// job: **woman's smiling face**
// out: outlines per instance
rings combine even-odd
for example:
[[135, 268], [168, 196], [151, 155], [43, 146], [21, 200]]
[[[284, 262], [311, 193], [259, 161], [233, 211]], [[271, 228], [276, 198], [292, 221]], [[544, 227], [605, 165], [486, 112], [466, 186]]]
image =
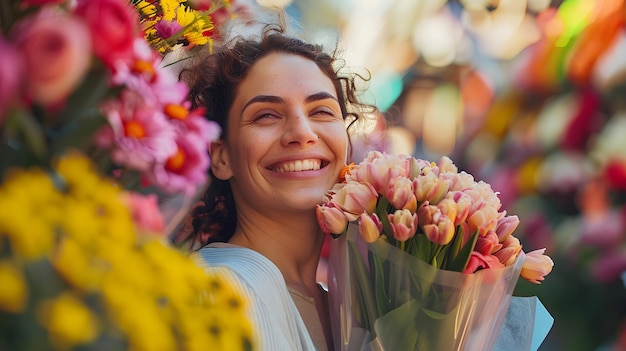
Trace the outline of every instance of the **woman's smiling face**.
[[221, 158], [224, 167], [214, 173], [221, 179], [230, 179], [238, 210], [248, 207], [261, 211], [272, 209], [289, 210], [312, 210], [316, 204], [321, 202], [325, 193], [337, 181], [341, 168], [346, 164], [348, 137], [334, 85], [330, 78], [323, 73], [313, 61], [294, 54], [272, 53], [258, 61], [250, 70], [240, 85], [229, 114], [227, 139], [221, 146]]

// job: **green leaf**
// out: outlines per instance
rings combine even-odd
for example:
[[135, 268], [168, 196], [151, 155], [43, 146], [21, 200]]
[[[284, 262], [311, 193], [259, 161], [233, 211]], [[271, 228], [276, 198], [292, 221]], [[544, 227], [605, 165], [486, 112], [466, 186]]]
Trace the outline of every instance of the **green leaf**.
[[105, 67], [97, 66], [87, 73], [81, 83], [69, 97], [66, 102], [65, 108], [54, 117], [53, 126], [62, 126], [73, 121], [94, 115], [99, 112], [99, 106], [106, 98], [118, 95], [121, 88], [113, 89], [109, 86], [109, 76]]
[[373, 330], [374, 322], [376, 318], [377, 309], [376, 302], [371, 289], [371, 282], [367, 270], [361, 257], [355, 242], [346, 239], [348, 250], [349, 265], [354, 269], [351, 276], [354, 287], [353, 292], [354, 290], [353, 298], [361, 301], [355, 301], [355, 306], [361, 306], [365, 308], [361, 310], [357, 310], [355, 314], [362, 316], [359, 321], [364, 328], [368, 330]]
[[447, 265], [446, 269], [459, 272], [462, 272], [466, 267], [472, 252], [474, 249], [477, 240], [478, 234], [477, 230], [470, 238], [468, 242], [461, 250], [457, 256]]
[[417, 329], [415, 318], [419, 310], [419, 305], [414, 299], [399, 307], [391, 311], [375, 321], [374, 325], [374, 329], [385, 350], [414, 350], [418, 337]]

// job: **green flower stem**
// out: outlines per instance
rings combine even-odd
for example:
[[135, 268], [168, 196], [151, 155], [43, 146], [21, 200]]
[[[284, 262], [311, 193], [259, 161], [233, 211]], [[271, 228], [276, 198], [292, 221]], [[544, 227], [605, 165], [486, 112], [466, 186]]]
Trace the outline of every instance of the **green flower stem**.
[[355, 242], [347, 240], [348, 248], [349, 252], [348, 253], [349, 258], [352, 262], [351, 266], [354, 268], [354, 273], [352, 277], [352, 283], [355, 285], [353, 298], [356, 300], [354, 306], [364, 306], [363, 310], [357, 311], [357, 316], [361, 316], [360, 320], [358, 321], [364, 328], [373, 332], [374, 323], [377, 317], [376, 314], [377, 308], [374, 297], [372, 293], [371, 284], [366, 268], [362, 260]]

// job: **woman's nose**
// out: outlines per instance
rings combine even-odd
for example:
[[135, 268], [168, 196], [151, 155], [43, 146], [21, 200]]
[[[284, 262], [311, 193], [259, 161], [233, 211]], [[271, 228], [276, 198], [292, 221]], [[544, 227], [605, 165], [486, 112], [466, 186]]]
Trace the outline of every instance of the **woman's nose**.
[[289, 121], [286, 125], [286, 130], [283, 137], [283, 142], [288, 145], [291, 144], [298, 144], [302, 145], [315, 143], [319, 138], [315, 130], [311, 121], [306, 114], [299, 113], [290, 117]]

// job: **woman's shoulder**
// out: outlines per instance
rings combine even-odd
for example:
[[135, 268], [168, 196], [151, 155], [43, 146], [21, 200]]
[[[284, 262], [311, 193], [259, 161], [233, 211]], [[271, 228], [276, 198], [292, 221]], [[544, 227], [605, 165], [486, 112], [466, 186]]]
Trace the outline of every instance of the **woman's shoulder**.
[[279, 269], [268, 259], [254, 250], [224, 243], [210, 245], [199, 250], [198, 256], [200, 266], [206, 270], [225, 277], [233, 282], [235, 286], [249, 301], [248, 305], [251, 309], [252, 316], [264, 345], [261, 349], [272, 350], [278, 349], [301, 350], [311, 350], [315, 349], [304, 324], [290, 295], [283, 277]]
[[226, 243], [215, 243], [198, 250], [199, 265], [206, 270], [212, 271], [221, 270], [226, 270], [237, 280], [244, 285], [244, 289], [253, 294], [264, 299], [268, 303], [284, 303], [284, 298], [289, 294], [283, 277], [279, 269], [268, 258], [253, 250]]

